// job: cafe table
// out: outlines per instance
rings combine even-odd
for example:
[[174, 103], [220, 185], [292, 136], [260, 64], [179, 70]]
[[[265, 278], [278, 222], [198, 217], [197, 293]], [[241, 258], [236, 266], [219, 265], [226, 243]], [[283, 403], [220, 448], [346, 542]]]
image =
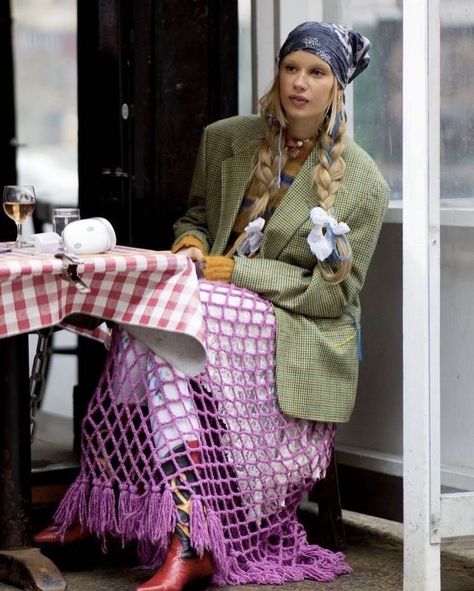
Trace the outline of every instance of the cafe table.
[[32, 547], [31, 514], [31, 455], [28, 334], [49, 327], [58, 326], [101, 341], [108, 347], [113, 326], [119, 325], [140, 339], [167, 360], [191, 375], [199, 373], [205, 365], [205, 335], [196, 273], [193, 262], [186, 257], [169, 253], [119, 246], [104, 254], [68, 258], [61, 254], [36, 253], [31, 248], [13, 249], [0, 242], [0, 579], [25, 589], [61, 591], [67, 587], [58, 568], [37, 549]]

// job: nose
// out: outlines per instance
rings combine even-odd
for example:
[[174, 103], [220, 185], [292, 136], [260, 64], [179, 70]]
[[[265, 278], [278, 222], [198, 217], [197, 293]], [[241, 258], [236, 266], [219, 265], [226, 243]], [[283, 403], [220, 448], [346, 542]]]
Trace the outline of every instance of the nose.
[[293, 83], [295, 88], [301, 88], [303, 89], [307, 87], [307, 83], [306, 76], [304, 72], [299, 72], [297, 76], [295, 78]]

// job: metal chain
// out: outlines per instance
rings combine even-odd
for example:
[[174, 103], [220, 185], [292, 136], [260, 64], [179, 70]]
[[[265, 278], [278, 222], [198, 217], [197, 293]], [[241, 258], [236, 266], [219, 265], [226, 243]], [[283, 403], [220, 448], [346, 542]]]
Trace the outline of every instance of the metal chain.
[[46, 375], [51, 353], [53, 327], [37, 331], [38, 338], [36, 351], [32, 366], [29, 384], [30, 398], [30, 425], [31, 443], [35, 442], [34, 441], [37, 429], [37, 412], [43, 399], [46, 382]]

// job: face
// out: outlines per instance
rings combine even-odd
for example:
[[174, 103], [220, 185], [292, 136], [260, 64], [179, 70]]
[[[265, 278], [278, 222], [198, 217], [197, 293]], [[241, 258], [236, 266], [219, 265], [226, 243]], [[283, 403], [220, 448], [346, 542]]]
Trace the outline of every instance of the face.
[[300, 134], [306, 132], [308, 137], [319, 129], [332, 96], [333, 87], [335, 83], [335, 78], [329, 65], [317, 56], [305, 51], [295, 51], [287, 55], [281, 62], [279, 76], [280, 101], [288, 120], [290, 134], [296, 131]]

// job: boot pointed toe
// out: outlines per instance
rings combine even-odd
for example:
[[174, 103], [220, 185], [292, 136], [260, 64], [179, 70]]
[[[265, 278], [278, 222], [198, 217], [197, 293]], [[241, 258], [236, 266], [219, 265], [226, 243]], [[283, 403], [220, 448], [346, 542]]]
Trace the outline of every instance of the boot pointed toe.
[[63, 535], [61, 535], [59, 526], [54, 523], [36, 534], [33, 537], [34, 542], [39, 545], [56, 544], [65, 544], [82, 541], [90, 537], [90, 533], [86, 528], [79, 524], [77, 524], [68, 529]]

